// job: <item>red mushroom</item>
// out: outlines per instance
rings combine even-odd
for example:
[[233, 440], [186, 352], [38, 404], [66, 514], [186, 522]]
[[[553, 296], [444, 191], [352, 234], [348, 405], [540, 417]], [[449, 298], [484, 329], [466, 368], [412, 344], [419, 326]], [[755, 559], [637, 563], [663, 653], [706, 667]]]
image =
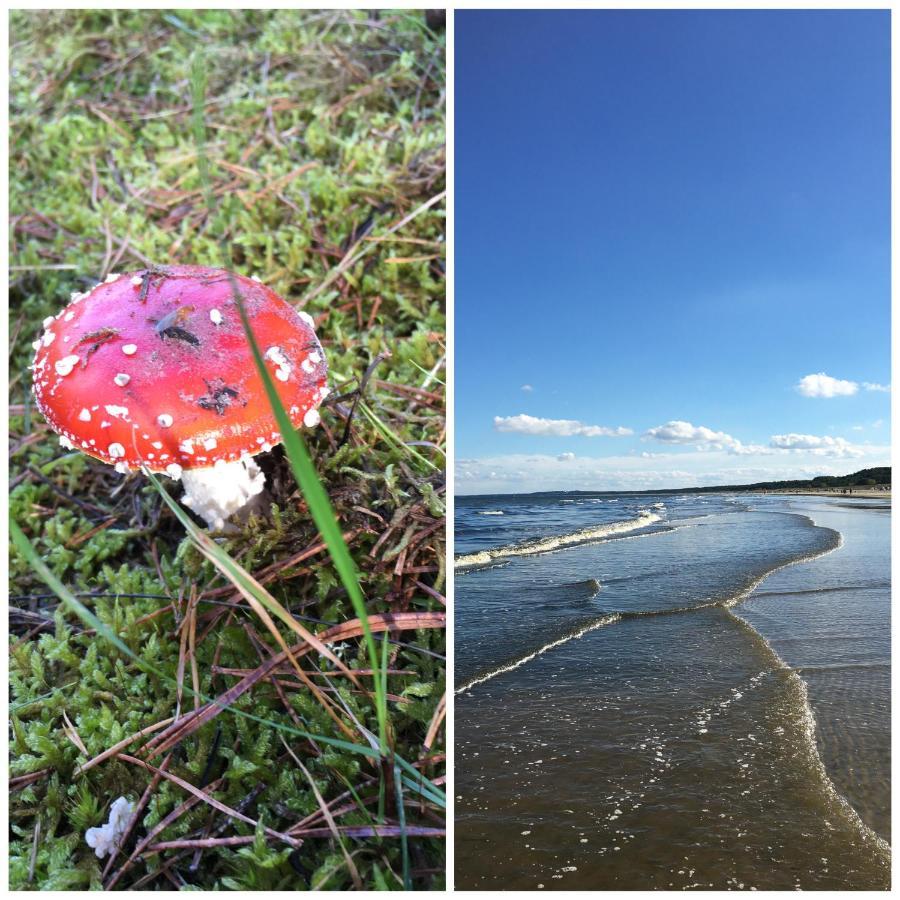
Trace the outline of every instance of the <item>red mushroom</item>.
[[67, 308], [45, 320], [42, 336], [34, 343], [33, 390], [37, 405], [66, 448], [76, 448], [125, 472], [140, 467], [183, 480], [184, 502], [216, 529], [223, 529], [225, 521], [263, 488], [263, 476], [251, 457], [281, 442], [261, 377], [256, 370], [233, 294], [233, 278], [281, 399], [294, 425], [315, 426], [319, 420], [317, 408], [327, 395], [325, 358], [309, 318], [257, 281], [219, 269], [190, 266], [170, 266], [109, 277], [86, 294], [74, 293]]

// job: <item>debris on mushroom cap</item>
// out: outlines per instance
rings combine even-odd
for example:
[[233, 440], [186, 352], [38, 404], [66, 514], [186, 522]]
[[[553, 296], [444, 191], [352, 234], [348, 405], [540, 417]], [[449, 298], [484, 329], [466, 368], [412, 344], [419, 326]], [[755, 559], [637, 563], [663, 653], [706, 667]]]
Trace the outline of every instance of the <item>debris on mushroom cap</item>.
[[58, 433], [93, 456], [109, 463], [161, 472], [214, 466], [218, 461], [235, 462], [271, 447], [277, 428], [262, 381], [257, 372], [234, 299], [233, 278], [280, 397], [295, 427], [317, 422], [316, 409], [327, 394], [325, 359], [308, 315], [302, 315], [266, 286], [249, 278], [205, 267], [172, 266], [120, 275], [83, 294], [74, 294], [68, 308], [45, 321], [43, 339], [37, 341], [33, 369], [33, 390], [39, 410]]

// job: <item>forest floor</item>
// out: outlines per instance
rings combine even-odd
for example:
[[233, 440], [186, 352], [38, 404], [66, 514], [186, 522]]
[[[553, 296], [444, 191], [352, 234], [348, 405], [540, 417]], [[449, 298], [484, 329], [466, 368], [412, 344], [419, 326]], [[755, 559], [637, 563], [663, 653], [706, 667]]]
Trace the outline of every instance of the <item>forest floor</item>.
[[[441, 889], [444, 885], [444, 362], [445, 358], [444, 35], [419, 12], [97, 10], [12, 12], [10, 96], [10, 513], [49, 572], [97, 618], [89, 628], [17, 544], [10, 549], [11, 889]], [[356, 614], [281, 448], [258, 458], [268, 475], [268, 511], [217, 544], [356, 673], [355, 679], [279, 625], [303, 669], [302, 679], [232, 582], [221, 575], [148, 481], [62, 447], [31, 403], [29, 366], [42, 321], [112, 272], [131, 273], [166, 264], [220, 265], [222, 247], [229, 247], [228, 268], [260, 280], [313, 318], [329, 364], [332, 396], [322, 410], [322, 424], [303, 433], [357, 568], [371, 629], [384, 656], [374, 675]], [[111, 858], [97, 859], [84, 831], [103, 824], [119, 796], [135, 809], [123, 842]], [[383, 670], [388, 746], [380, 745], [374, 681]], [[178, 484], [162, 479], [177, 499]]]

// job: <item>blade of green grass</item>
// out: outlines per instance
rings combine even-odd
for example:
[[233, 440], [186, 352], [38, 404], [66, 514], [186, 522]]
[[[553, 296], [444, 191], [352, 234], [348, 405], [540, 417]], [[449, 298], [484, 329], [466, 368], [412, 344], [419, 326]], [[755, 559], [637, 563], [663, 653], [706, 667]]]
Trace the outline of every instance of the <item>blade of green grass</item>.
[[305, 498], [312, 517], [327, 547], [339, 576], [362, 627], [364, 641], [374, 675], [375, 691], [375, 702], [379, 728], [379, 744], [383, 753], [387, 755], [387, 707], [379, 666], [379, 658], [368, 620], [368, 614], [360, 586], [357, 569], [342, 534], [334, 509], [317, 473], [304, 441], [293, 425], [281, 401], [273, 381], [266, 367], [235, 280], [232, 276], [232, 291], [257, 370], [264, 385], [291, 468]]

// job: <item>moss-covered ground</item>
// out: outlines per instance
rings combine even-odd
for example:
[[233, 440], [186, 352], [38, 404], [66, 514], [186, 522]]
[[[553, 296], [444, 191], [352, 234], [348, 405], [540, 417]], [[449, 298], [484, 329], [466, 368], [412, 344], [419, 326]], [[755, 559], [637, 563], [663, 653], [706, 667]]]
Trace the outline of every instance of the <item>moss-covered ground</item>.
[[[10, 512], [51, 572], [98, 617], [104, 628], [90, 629], [48, 586], [18, 548], [10, 549], [11, 826], [10, 881], [12, 889], [439, 889], [444, 885], [443, 785], [444, 585], [444, 50], [441, 26], [418, 11], [17, 11], [11, 14], [10, 261]], [[307, 443], [358, 569], [371, 623], [386, 653], [390, 751], [382, 756], [357, 752], [378, 729], [370, 665], [349, 599], [280, 448], [261, 458], [269, 477], [268, 511], [218, 543], [358, 674], [359, 687], [283, 626], [312, 692], [290, 665], [268, 666], [279, 645], [230, 582], [216, 572], [148, 481], [63, 449], [30, 403], [30, 348], [44, 318], [107, 275], [171, 263], [218, 265], [225, 245], [232, 270], [256, 276], [313, 317], [330, 365], [332, 395]], [[102, 824], [120, 795], [134, 803], [139, 815], [115, 858], [99, 860], [85, 842], [85, 829]], [[82, 771], [80, 767], [134, 734], [161, 725]], [[418, 768], [418, 780], [396, 767], [395, 755]], [[198, 728], [190, 724], [197, 705], [212, 712]], [[108, 642], [115, 633], [146, 666]]]

